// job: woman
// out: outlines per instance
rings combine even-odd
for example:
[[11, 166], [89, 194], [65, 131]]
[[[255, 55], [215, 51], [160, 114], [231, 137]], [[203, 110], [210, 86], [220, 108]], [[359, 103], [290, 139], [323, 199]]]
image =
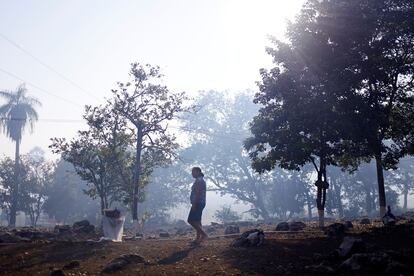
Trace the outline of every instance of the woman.
[[204, 180], [204, 175], [199, 167], [193, 167], [192, 170], [192, 175], [195, 181], [192, 186], [190, 198], [192, 206], [188, 218], [188, 223], [195, 229], [197, 234], [196, 238], [193, 242], [194, 244], [198, 244], [205, 240], [209, 236], [203, 231], [201, 222], [202, 212], [206, 204], [206, 184]]

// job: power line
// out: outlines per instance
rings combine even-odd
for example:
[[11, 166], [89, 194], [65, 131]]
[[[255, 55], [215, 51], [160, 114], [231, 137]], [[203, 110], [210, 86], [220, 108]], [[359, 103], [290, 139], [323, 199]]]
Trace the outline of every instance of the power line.
[[57, 95], [50, 92], [34, 84], [27, 81], [26, 81], [18, 76], [1, 68], [0, 67], [0, 71], [7, 75], [8, 75], [16, 79], [33, 87], [47, 94], [55, 97], [72, 104], [78, 106], [78, 107], [82, 107], [81, 105], [76, 103], [72, 101]]
[[80, 90], [84, 92], [90, 96], [98, 100], [101, 100], [93, 94], [88, 91], [67, 77], [38, 58], [25, 49], [15, 42], [11, 40], [11, 39], [0, 33], [0, 37], [2, 38], [21, 51], [27, 55], [49, 70], [53, 72], [61, 78], [63, 79]]

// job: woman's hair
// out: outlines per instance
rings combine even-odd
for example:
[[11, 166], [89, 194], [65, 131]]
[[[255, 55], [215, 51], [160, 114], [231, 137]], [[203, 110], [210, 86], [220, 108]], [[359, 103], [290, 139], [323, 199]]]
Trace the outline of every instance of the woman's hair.
[[194, 167], [193, 166], [192, 171], [197, 171], [200, 175], [204, 177], [204, 173], [203, 175], [202, 171], [200, 167]]

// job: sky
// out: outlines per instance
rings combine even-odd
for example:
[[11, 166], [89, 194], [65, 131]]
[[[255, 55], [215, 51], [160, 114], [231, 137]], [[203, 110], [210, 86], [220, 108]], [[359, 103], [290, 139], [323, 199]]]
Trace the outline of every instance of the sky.
[[[287, 23], [299, 11], [304, 0], [257, 0], [253, 1], [235, 0], [134, 0], [70, 0], [14, 1], [0, 0], [0, 90], [13, 90], [25, 81], [29, 94], [39, 99], [43, 105], [38, 109], [40, 118], [31, 134], [28, 130], [22, 138], [21, 153], [27, 153], [37, 145], [44, 150], [49, 158], [58, 158], [47, 151], [52, 137], [72, 138], [76, 131], [85, 127], [82, 118], [85, 104], [98, 105], [111, 96], [111, 89], [116, 88], [117, 81], [127, 81], [131, 62], [147, 63], [160, 66], [165, 77], [163, 82], [174, 92], [186, 91], [192, 97], [199, 91], [212, 89], [234, 93], [249, 89], [255, 90], [260, 68], [270, 68], [272, 59], [264, 50], [270, 45], [269, 34], [282, 40]], [[0, 155], [14, 156], [14, 145], [4, 134], [0, 134]]]

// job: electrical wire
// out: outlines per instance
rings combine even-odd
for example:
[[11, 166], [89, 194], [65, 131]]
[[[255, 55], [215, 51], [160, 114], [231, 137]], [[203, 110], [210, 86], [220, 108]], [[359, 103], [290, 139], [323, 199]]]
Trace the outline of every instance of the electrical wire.
[[32, 54], [17, 43], [12, 40], [4, 35], [0, 33], [0, 37], [33, 59], [44, 67], [51, 71], [67, 82], [95, 99], [100, 100], [99, 98], [98, 98], [92, 93], [83, 88], [75, 82], [70, 79], [49, 65], [44, 62], [34, 55]]

